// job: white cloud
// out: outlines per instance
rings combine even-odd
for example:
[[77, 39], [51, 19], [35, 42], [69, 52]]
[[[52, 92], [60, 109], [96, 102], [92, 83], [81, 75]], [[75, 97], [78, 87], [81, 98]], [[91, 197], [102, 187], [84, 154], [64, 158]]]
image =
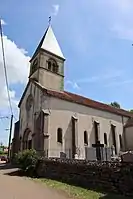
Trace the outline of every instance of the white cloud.
[[113, 69], [108, 69], [106, 72], [105, 70], [103, 74], [101, 70], [101, 74], [100, 74], [96, 76], [92, 76], [85, 78], [79, 79], [72, 81], [68, 80], [67, 83], [68, 84], [72, 86], [73, 88], [75, 87], [76, 89], [76, 87], [80, 88], [80, 86], [78, 85], [89, 83], [96, 83], [105, 82], [109, 82], [113, 80], [114, 81], [117, 77], [117, 79], [123, 77], [124, 74], [125, 76], [125, 72], [123, 70]]
[[73, 84], [73, 87], [74, 89], [78, 89], [79, 91], [80, 88], [76, 82]]
[[111, 5], [116, 8], [119, 10], [117, 11], [120, 11], [122, 13], [127, 13], [132, 10], [133, 5], [133, 1], [131, 0], [111, 0], [113, 1], [108, 1], [109, 5]]
[[53, 5], [52, 4], [53, 10], [52, 15], [56, 16], [57, 15], [59, 11], [59, 7], [61, 7], [57, 4]]
[[6, 22], [2, 19], [1, 18], [1, 23], [2, 25], [6, 25]]
[[131, 0], [114, 0], [108, 1], [102, 0], [102, 2], [105, 2], [101, 5], [105, 7], [104, 11], [105, 9], [104, 15], [102, 12], [103, 17], [107, 19], [109, 28], [111, 31], [115, 33], [114, 35], [122, 39], [133, 40], [133, 5], [133, 1]]
[[127, 79], [122, 81], [117, 81], [111, 82], [104, 86], [107, 87], [117, 87], [130, 84], [130, 86], [133, 82], [133, 80], [131, 79]]
[[[30, 56], [29, 58], [26, 54], [26, 51], [23, 49], [18, 47], [15, 43], [16, 42], [11, 41], [7, 36], [3, 36], [3, 39], [5, 50], [6, 65], [7, 69], [9, 85], [21, 83], [22, 84], [26, 84], [27, 80], [28, 80], [29, 62]], [[4, 73], [3, 62], [2, 53], [1, 42], [0, 45], [0, 110], [6, 110], [8, 106], [8, 100], [5, 82], [5, 78]], [[10, 90], [10, 95], [12, 103], [13, 108], [17, 109], [17, 104], [18, 102], [16, 98], [15, 92], [14, 90]]]
[[[121, 38], [119, 39], [133, 40], [133, 0], [96, 0], [98, 1], [93, 1], [90, 3], [89, 1], [85, 1], [84, 4], [84, 9], [89, 12], [89, 6], [93, 11], [94, 15], [90, 16], [90, 19], [92, 16], [92, 21], [96, 16], [96, 23], [99, 22], [103, 25], [104, 23], [106, 29], [111, 31], [112, 32], [114, 37]], [[102, 28], [101, 31], [102, 33]]]
[[85, 78], [74, 80], [73, 81], [69, 80], [66, 81], [66, 86], [69, 86], [74, 89], [77, 90], [81, 89], [83, 86], [83, 85], [88, 83], [92, 85], [93, 84], [101, 84], [102, 82], [103, 87], [114, 87], [125, 86], [133, 83], [133, 80], [128, 78], [129, 77], [125, 75], [126, 73], [125, 71], [121, 70], [111, 70], [111, 69], [107, 71], [106, 70], [104, 74], [102, 74], [102, 73], [97, 76], [92, 76]]
[[29, 52], [24, 49], [25, 48], [20, 48], [20, 50], [23, 54], [27, 54]]
[[65, 83], [67, 87], [69, 85], [70, 86], [74, 89], [79, 90], [80, 89], [79, 85], [75, 82], [68, 80], [69, 81], [65, 81], [67, 82]]

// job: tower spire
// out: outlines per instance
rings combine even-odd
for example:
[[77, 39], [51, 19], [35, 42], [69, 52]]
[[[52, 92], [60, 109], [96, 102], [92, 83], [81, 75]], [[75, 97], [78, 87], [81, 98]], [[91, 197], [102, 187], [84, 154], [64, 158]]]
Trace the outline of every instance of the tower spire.
[[37, 48], [32, 57], [33, 58], [37, 53], [39, 49], [42, 49], [55, 55], [65, 60], [64, 56], [62, 52], [58, 42], [55, 36], [51, 26], [51, 17], [50, 15], [48, 22], [48, 26], [43, 37], [42, 38]]

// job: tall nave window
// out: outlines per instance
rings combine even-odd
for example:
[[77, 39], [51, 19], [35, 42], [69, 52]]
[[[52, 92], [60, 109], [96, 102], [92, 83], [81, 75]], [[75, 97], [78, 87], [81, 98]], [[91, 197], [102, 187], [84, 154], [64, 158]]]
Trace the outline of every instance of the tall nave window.
[[104, 133], [104, 143], [107, 147], [108, 142], [107, 144], [107, 133]]
[[63, 129], [59, 128], [57, 130], [57, 142], [62, 143], [62, 130]]
[[87, 145], [88, 145], [88, 135], [87, 131], [84, 131], [84, 144]]
[[98, 129], [99, 123], [95, 121], [94, 122], [94, 128], [95, 138], [95, 142], [96, 144], [99, 140], [99, 133], [98, 131], [99, 127]]
[[120, 148], [121, 150], [123, 148], [122, 137], [122, 135], [119, 135]]

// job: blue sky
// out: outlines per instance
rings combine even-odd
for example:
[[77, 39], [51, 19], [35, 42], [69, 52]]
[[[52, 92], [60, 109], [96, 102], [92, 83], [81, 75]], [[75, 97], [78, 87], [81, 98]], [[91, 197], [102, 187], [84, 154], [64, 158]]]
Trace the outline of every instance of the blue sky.
[[[17, 48], [17, 49], [24, 49], [28, 52], [21, 55], [22, 59], [26, 60], [31, 57], [46, 29], [48, 24], [48, 17], [52, 14], [52, 26], [58, 41], [66, 58], [65, 69], [65, 89], [88, 97], [100, 101], [107, 103], [114, 101], [119, 102], [122, 108], [129, 109], [133, 108], [133, 59], [133, 49], [132, 45], [133, 41], [133, 4], [132, 0], [98, 0], [94, 1], [86, 0], [79, 1], [73, 0], [49, 0], [45, 1], [43, 0], [35, 1], [30, 0], [16, 1], [0, 0], [0, 12], [1, 18], [5, 21], [6, 25], [3, 26], [4, 34], [8, 38], [5, 38], [5, 42], [13, 41]], [[15, 66], [15, 58], [9, 65], [10, 88], [12, 93], [12, 97], [14, 101], [14, 109], [21, 96], [26, 83], [26, 79], [29, 71], [23, 69], [24, 65], [21, 61], [17, 60], [18, 57], [15, 53], [12, 55], [16, 57], [17, 64]], [[1, 140], [5, 143], [7, 140], [7, 131], [4, 129], [8, 128], [8, 120], [6, 119], [0, 123]], [[5, 105], [0, 107], [0, 115], [7, 115], [8, 111], [7, 107]], [[8, 50], [12, 44], [7, 46], [8, 54], [7, 58], [11, 58], [13, 50]], [[14, 77], [11, 71], [16, 71], [16, 75]], [[15, 109], [16, 118], [17, 116], [17, 110]], [[21, 72], [22, 74], [23, 80], [21, 80]]]

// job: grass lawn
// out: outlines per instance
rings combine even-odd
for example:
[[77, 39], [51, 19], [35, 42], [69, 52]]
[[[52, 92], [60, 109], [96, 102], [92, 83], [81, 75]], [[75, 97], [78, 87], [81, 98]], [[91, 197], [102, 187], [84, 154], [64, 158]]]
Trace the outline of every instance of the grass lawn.
[[43, 183], [49, 187], [51, 187], [55, 189], [63, 191], [70, 196], [71, 196], [78, 199], [129, 199], [128, 197], [118, 196], [120, 195], [108, 194], [110, 193], [105, 194], [98, 192], [78, 187], [69, 185], [65, 183], [59, 182], [54, 180], [46, 179], [33, 179], [38, 182]]

